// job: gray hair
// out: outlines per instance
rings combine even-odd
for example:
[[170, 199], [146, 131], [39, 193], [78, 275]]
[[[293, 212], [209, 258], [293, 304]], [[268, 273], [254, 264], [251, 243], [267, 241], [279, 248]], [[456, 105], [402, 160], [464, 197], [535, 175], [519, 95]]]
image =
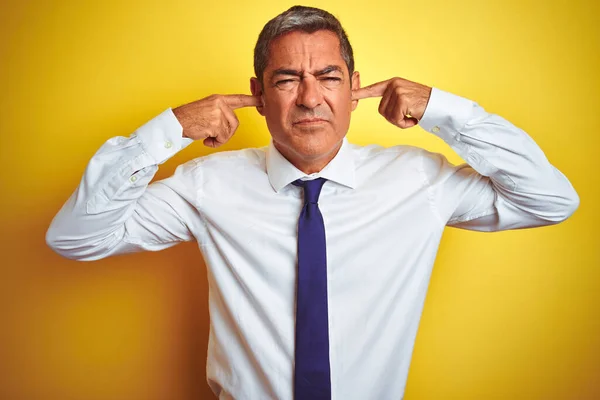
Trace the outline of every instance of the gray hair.
[[347, 65], [350, 76], [354, 71], [354, 64], [353, 51], [347, 36], [338, 19], [327, 11], [317, 8], [301, 6], [294, 6], [270, 20], [263, 28], [258, 38], [254, 51], [254, 68], [256, 76], [260, 83], [263, 84], [263, 75], [268, 62], [269, 51], [269, 47], [272, 41], [281, 36], [289, 32], [296, 31], [303, 31], [308, 33], [312, 33], [321, 30], [328, 30], [336, 34], [339, 39], [341, 55]]

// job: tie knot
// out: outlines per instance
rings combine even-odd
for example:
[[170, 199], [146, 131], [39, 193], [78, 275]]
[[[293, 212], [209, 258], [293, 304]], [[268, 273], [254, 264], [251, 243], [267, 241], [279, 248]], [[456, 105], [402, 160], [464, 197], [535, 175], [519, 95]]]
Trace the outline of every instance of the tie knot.
[[325, 178], [317, 178], [313, 180], [307, 180], [303, 181], [299, 179], [291, 183], [297, 186], [304, 188], [304, 195], [305, 203], [318, 203], [319, 196], [322, 188], [326, 180]]

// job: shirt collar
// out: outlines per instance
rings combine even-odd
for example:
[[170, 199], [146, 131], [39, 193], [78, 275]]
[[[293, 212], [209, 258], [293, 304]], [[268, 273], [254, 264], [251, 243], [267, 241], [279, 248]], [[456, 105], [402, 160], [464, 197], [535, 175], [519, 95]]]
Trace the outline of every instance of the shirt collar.
[[341, 147], [336, 155], [321, 171], [314, 174], [308, 175], [297, 168], [284, 157], [275, 147], [271, 138], [269, 145], [266, 152], [266, 167], [269, 180], [274, 190], [279, 193], [282, 188], [294, 181], [301, 178], [310, 176], [315, 178], [322, 177], [353, 189], [355, 188], [355, 179], [354, 156], [346, 137], [344, 137]]

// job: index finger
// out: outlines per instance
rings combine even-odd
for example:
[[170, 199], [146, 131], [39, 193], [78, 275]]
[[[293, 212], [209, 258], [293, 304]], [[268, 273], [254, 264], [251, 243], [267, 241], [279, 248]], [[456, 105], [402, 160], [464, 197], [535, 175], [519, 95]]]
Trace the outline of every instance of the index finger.
[[257, 96], [238, 94], [232, 95], [223, 95], [225, 102], [230, 108], [235, 109], [244, 107], [259, 106], [263, 106], [261, 98]]
[[365, 98], [376, 97], [381, 97], [384, 93], [388, 85], [389, 80], [379, 82], [365, 87], [357, 89], [352, 92], [352, 100], [357, 100]]

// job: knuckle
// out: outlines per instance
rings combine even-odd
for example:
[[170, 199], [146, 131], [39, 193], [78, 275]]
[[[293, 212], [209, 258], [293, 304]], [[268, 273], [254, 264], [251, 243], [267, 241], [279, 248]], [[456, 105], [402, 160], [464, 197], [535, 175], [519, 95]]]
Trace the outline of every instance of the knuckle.
[[223, 104], [224, 102], [223, 96], [216, 94], [218, 95], [213, 95], [213, 99], [212, 100], [214, 105], [219, 106]]
[[229, 131], [229, 125], [228, 121], [224, 120], [223, 120], [216, 129], [216, 130], [218, 133], [218, 135], [222, 135], [227, 132]]
[[203, 136], [208, 137], [206, 138], [211, 138], [216, 136], [213, 129], [208, 129], [203, 132]]

